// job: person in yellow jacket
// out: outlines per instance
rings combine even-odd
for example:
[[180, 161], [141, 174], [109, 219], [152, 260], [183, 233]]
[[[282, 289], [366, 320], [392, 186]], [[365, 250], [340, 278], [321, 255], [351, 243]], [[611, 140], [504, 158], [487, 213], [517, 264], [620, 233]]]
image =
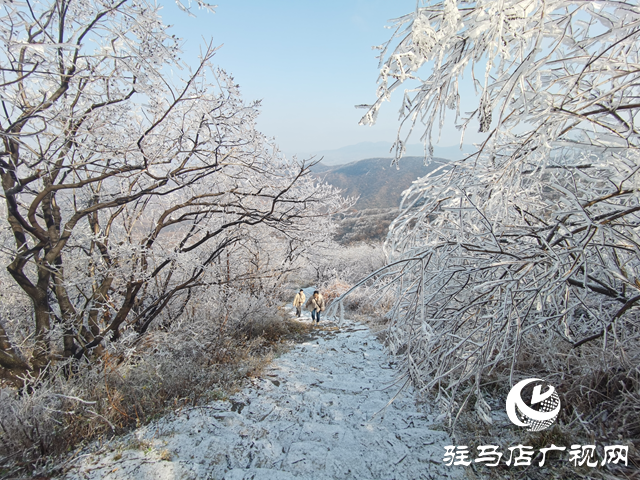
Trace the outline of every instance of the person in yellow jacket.
[[293, 305], [296, 309], [296, 315], [297, 317], [301, 317], [302, 307], [305, 303], [306, 297], [302, 289], [300, 289], [299, 293], [297, 293], [294, 299], [293, 304]]
[[306, 308], [311, 311], [312, 321], [312, 325], [315, 319], [316, 325], [318, 325], [320, 320], [320, 315], [325, 309], [325, 303], [324, 299], [320, 293], [316, 290], [313, 295], [306, 304]]

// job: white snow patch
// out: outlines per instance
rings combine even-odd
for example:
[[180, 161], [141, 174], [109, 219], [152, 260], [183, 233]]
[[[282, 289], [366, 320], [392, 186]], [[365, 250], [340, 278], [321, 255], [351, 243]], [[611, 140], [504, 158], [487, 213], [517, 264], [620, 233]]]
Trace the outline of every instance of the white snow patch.
[[[429, 429], [436, 413], [416, 404], [410, 393], [401, 394], [385, 409], [397, 392], [393, 366], [380, 343], [366, 326], [346, 321], [338, 331], [319, 330], [317, 337], [299, 345], [271, 364], [262, 378], [253, 379], [250, 385], [229, 401], [221, 401], [173, 414], [139, 429], [92, 454], [84, 455], [74, 460], [66, 474], [66, 479], [214, 479], [237, 480], [337, 479], [417, 479], [463, 477], [461, 469], [442, 465], [444, 446], [452, 443], [444, 432]], [[136, 449], [126, 448], [133, 443], [141, 446]]]

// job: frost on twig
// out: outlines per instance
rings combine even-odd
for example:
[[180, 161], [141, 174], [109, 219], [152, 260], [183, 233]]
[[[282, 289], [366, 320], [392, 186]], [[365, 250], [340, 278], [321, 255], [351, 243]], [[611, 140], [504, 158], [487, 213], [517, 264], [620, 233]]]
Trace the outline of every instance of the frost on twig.
[[[139, 340], [157, 325], [166, 328], [191, 316], [199, 298], [212, 290], [243, 287], [256, 297], [262, 294], [266, 284], [279, 285], [305, 251], [329, 238], [329, 215], [351, 205], [333, 187], [310, 178], [311, 162], [287, 158], [256, 127], [258, 103], [244, 102], [233, 77], [213, 65], [217, 48], [205, 44], [200, 63], [192, 71], [180, 62], [179, 42], [161, 21], [158, 5], [142, 0], [115, 2], [99, 0], [74, 0], [67, 2], [5, 3], [0, 14], [2, 107], [0, 167], [5, 214], [1, 232], [2, 293], [20, 309], [8, 309], [0, 325], [0, 378], [20, 388], [26, 373], [36, 374], [52, 362], [68, 359], [98, 361], [108, 345], [134, 332]], [[185, 75], [166, 74], [175, 67]]]
[[[447, 164], [416, 182], [404, 195], [399, 215], [390, 228], [386, 245], [390, 263], [377, 285], [395, 290], [395, 303], [389, 311], [389, 346], [403, 361], [403, 369], [420, 391], [435, 389], [449, 409], [461, 404], [455, 398], [477, 390], [488, 375], [505, 369], [515, 375], [522, 346], [532, 342], [576, 349], [592, 343], [604, 348], [638, 352], [637, 302], [640, 298], [640, 248], [638, 232], [640, 225], [640, 160], [638, 128], [640, 53], [637, 25], [640, 11], [636, 2], [498, 1], [456, 2], [419, 2], [416, 11], [398, 20], [398, 32], [386, 47], [380, 78], [379, 99], [365, 116], [372, 119], [388, 94], [409, 79], [425, 74], [418, 88], [407, 93], [400, 131], [423, 124], [423, 138], [429, 139], [435, 122], [448, 109], [464, 108], [471, 111], [458, 121], [463, 130], [474, 117], [488, 137], [468, 158]], [[477, 105], [460, 105], [459, 81], [464, 71], [472, 75], [479, 94]], [[489, 415], [480, 396], [476, 405], [481, 417]]]

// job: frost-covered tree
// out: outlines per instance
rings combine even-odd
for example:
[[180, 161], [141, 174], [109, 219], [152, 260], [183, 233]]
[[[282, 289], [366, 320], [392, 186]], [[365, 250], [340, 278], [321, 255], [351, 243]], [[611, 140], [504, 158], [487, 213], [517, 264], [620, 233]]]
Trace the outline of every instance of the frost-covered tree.
[[[382, 287], [396, 290], [396, 302], [390, 313], [390, 343], [403, 356], [405, 371], [420, 389], [436, 388], [449, 405], [463, 405], [460, 391], [476, 394], [478, 411], [486, 418], [486, 405], [479, 394], [483, 378], [496, 368], [512, 370], [524, 345], [531, 341], [554, 348], [559, 343], [572, 350], [595, 344], [611, 350], [628, 365], [637, 365], [639, 329], [637, 304], [640, 300], [640, 135], [640, 6], [632, 1], [487, 0], [469, 1], [419, 1], [414, 12], [398, 19], [393, 37], [382, 49], [377, 103], [371, 105], [362, 122], [372, 124], [381, 105], [402, 85], [413, 85], [404, 94], [396, 151], [398, 160], [410, 131], [419, 129], [429, 153], [433, 130], [441, 126], [446, 112], [452, 110], [463, 133], [473, 118], [487, 137], [472, 156], [446, 165], [415, 183], [405, 195], [399, 216], [392, 225], [387, 242], [390, 264], [375, 276]], [[478, 97], [462, 104], [459, 87], [465, 74], [473, 82]]]
[[321, 235], [309, 235], [310, 222], [320, 222], [342, 202], [332, 189], [308, 178], [309, 165], [286, 159], [255, 129], [256, 105], [244, 103], [232, 78], [210, 66], [216, 49], [207, 46], [195, 71], [181, 63], [178, 42], [162, 23], [156, 5], [145, 0], [67, 0], [27, 2], [4, 2], [0, 14], [2, 105], [0, 116], [0, 168], [5, 206], [2, 235], [4, 266], [32, 306], [27, 318], [7, 317], [7, 309], [0, 320], [0, 374], [13, 382], [29, 371], [38, 371], [56, 358], [97, 356], [106, 341], [118, 338], [124, 328], [135, 328], [141, 335], [169, 304], [180, 314], [198, 289], [231, 280], [221, 264], [228, 249], [264, 245], [266, 237], [282, 246], [279, 258], [292, 260], [312, 240], [321, 240]]

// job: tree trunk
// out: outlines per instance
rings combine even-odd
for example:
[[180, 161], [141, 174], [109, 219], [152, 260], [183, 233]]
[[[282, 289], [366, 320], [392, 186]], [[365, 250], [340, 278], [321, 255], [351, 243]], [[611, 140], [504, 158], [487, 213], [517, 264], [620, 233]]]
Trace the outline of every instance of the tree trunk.
[[0, 378], [12, 384], [18, 388], [22, 388], [24, 383], [22, 379], [31, 369], [27, 362], [22, 359], [13, 348], [3, 327], [0, 323]]

